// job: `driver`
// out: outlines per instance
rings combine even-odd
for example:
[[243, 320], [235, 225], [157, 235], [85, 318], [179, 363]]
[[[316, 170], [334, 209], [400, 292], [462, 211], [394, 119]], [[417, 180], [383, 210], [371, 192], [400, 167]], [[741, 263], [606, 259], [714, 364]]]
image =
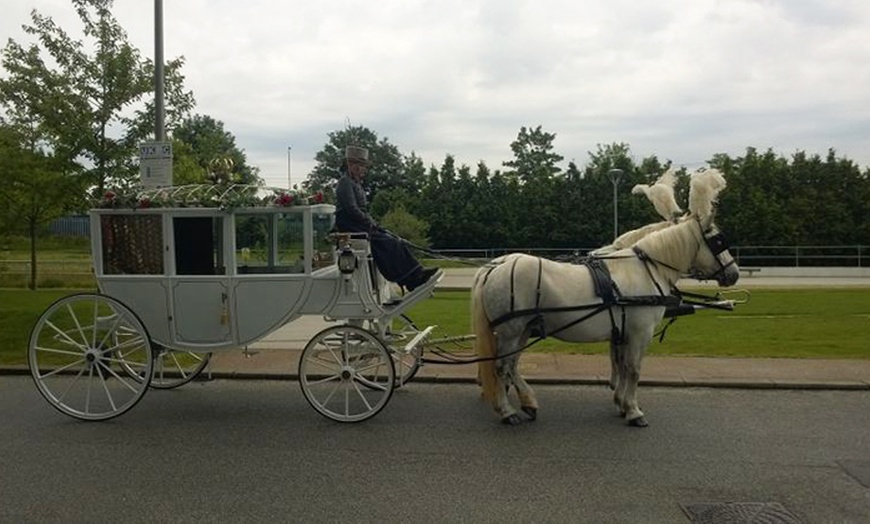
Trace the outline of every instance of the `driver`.
[[438, 268], [423, 268], [400, 238], [394, 236], [377, 224], [368, 212], [366, 195], [361, 184], [366, 173], [369, 162], [367, 149], [357, 146], [346, 146], [345, 159], [341, 167], [342, 175], [336, 187], [336, 205], [335, 214], [337, 231], [346, 232], [360, 232], [368, 234], [374, 261], [380, 272], [385, 278], [411, 291], [427, 282], [438, 272]]

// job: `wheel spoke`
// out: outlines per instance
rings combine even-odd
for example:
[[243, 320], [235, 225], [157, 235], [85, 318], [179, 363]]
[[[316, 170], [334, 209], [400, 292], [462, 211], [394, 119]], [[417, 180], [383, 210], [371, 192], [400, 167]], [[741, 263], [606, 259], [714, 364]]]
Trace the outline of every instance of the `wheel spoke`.
[[53, 323], [49, 319], [44, 323], [54, 330], [61, 338], [66, 340], [68, 343], [85, 351], [88, 346], [79, 344], [74, 340], [64, 331], [59, 328]]
[[[115, 404], [114, 399], [111, 393], [108, 388], [108, 386], [101, 370], [102, 363], [98, 363], [96, 367], [97, 371], [102, 387], [107, 398], [113, 411], [117, 410], [117, 406]], [[110, 369], [107, 368], [108, 371], [113, 374]]]
[[333, 375], [323, 378], [316, 380], [306, 382], [310, 385], [315, 386], [333, 381], [340, 379], [340, 372]]
[[82, 358], [58, 368], [53, 370], [48, 373], [43, 374], [39, 373], [38, 377], [42, 379], [50, 377], [62, 372], [77, 365], [85, 363], [85, 359]]
[[71, 304], [67, 302], [67, 309], [70, 317], [75, 324], [77, 332], [78, 332], [84, 346], [87, 346], [87, 338], [77, 316], [72, 308]]
[[[360, 389], [356, 381], [352, 381], [351, 383], [355, 392], [356, 392], [360, 399], [366, 406], [367, 410], [371, 411], [373, 408], [363, 391]], [[350, 390], [350, 388], [347, 389]]]
[[120, 384], [124, 386], [132, 392], [137, 394], [137, 389], [129, 384], [125, 377], [123, 377], [118, 374], [108, 366], [102, 362], [98, 362], [97, 368], [103, 367], [112, 377], [118, 380]]
[[62, 402], [66, 397], [66, 395], [70, 392], [73, 387], [80, 379], [84, 374], [85, 369], [86, 368], [82, 367], [68, 386], [64, 392], [58, 400]]
[[109, 337], [116, 333], [116, 331], [121, 321], [121, 315], [116, 315], [111, 328], [107, 330], [99, 344], [93, 347], [106, 347]]
[[60, 349], [50, 348], [39, 346], [35, 346], [35, 349], [41, 352], [48, 353], [64, 355], [78, 357], [82, 357], [84, 353], [80, 351], [76, 352], [65, 350]]

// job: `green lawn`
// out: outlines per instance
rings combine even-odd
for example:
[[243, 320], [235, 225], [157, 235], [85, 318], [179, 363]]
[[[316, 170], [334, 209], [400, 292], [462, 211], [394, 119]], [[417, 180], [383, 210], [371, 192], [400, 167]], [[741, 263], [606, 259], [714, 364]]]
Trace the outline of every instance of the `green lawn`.
[[[705, 310], [686, 317], [680, 317], [669, 327], [662, 343], [655, 339], [649, 348], [648, 354], [694, 356], [845, 358], [870, 358], [870, 288], [754, 289], [749, 303], [738, 305], [734, 311]], [[437, 325], [435, 336], [449, 336], [470, 333], [469, 292], [437, 292], [434, 298], [421, 302], [409, 314], [418, 324]], [[531, 351], [554, 351], [572, 353], [607, 353], [607, 343], [589, 344], [571, 344], [552, 339], [547, 339], [531, 347]]]
[[[663, 344], [656, 340], [650, 345], [649, 354], [662, 355], [708, 356], [820, 358], [870, 358], [870, 288], [795, 289], [753, 289], [750, 302], [739, 306], [731, 312], [709, 310], [678, 319], [668, 330]], [[36, 291], [0, 289], [0, 364], [25, 364], [30, 331], [40, 314], [55, 300], [76, 290], [42, 290]], [[469, 293], [465, 291], [438, 291], [434, 297], [419, 304], [408, 313], [418, 326], [437, 325], [435, 337], [465, 335], [469, 334]], [[532, 347], [531, 351], [579, 353], [603, 353], [608, 350], [606, 344], [567, 344], [554, 339], [547, 339]]]

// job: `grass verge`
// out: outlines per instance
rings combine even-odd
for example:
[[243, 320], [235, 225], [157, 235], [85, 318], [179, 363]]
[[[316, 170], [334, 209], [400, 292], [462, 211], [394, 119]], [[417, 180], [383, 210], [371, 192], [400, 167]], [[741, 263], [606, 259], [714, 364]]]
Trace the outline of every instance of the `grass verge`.
[[[753, 289], [751, 302], [739, 306], [732, 312], [709, 310], [681, 318], [668, 328], [663, 344], [654, 339], [647, 352], [652, 355], [791, 358], [842, 358], [869, 359], [870, 353], [870, 288], [803, 288], [799, 289]], [[77, 291], [73, 290], [22, 290], [0, 289], [0, 365], [25, 364], [30, 331], [40, 315], [54, 300]], [[435, 296], [416, 305], [408, 314], [419, 326], [436, 325], [435, 337], [467, 335], [470, 331], [468, 291], [438, 291]], [[607, 343], [583, 344], [566, 343], [551, 338], [534, 345], [529, 351], [556, 352], [579, 354], [607, 353]]]
[[[656, 338], [647, 351], [652, 355], [730, 357], [809, 358], [870, 358], [870, 288], [801, 288], [797, 289], [753, 289], [750, 303], [738, 305], [734, 311], [708, 310], [677, 319], [668, 329], [662, 344]], [[463, 335], [470, 332], [469, 292], [439, 292], [431, 299], [422, 302], [410, 311], [410, 316], [419, 324], [437, 326], [435, 336]], [[568, 343], [549, 338], [531, 347], [530, 351], [594, 354], [607, 353], [607, 343], [580, 344]]]

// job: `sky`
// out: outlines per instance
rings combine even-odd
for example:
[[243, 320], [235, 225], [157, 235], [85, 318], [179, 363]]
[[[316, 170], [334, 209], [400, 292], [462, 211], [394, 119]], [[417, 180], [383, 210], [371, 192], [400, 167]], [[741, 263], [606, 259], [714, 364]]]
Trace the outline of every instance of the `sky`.
[[[824, 156], [831, 147], [863, 168], [870, 167], [870, 5], [866, 0], [540, 0], [380, 0], [374, 3], [350, 0], [164, 0], [164, 58], [185, 57], [186, 86], [198, 100], [194, 112], [220, 120], [270, 187], [300, 183], [315, 164], [314, 157], [328, 141], [328, 134], [350, 125], [367, 127], [406, 154], [415, 153], [428, 165], [440, 166], [449, 153], [459, 165], [475, 166], [482, 160], [492, 171], [513, 158], [510, 146], [523, 126], [555, 134], [554, 152], [583, 167], [600, 144], [626, 143], [636, 161], [654, 155], [694, 170], [719, 152], [741, 157], [749, 146], [790, 157], [796, 150]], [[0, 39], [29, 42], [20, 25], [30, 23], [31, 9], [51, 17], [75, 37], [82, 27], [70, 0], [3, 0]], [[115, 0], [112, 12], [145, 57], [154, 57], [154, 3], [141, 0]]]

